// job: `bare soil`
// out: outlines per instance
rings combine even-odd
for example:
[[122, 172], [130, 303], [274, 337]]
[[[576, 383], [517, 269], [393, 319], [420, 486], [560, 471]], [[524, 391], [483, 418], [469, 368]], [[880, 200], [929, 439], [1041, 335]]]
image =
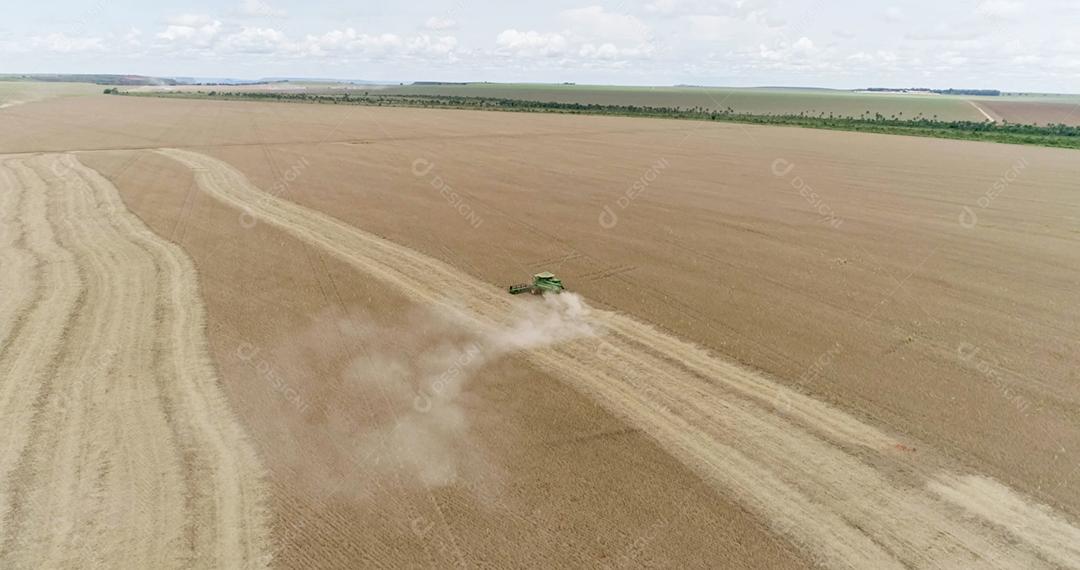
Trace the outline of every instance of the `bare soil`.
[[981, 99], [977, 103], [994, 114], [1011, 123], [1033, 124], [1040, 125], [1053, 124], [1080, 125], [1080, 103], [1001, 100], [1000, 101]]
[[[1077, 400], [1080, 212], [1072, 195], [1078, 164], [1073, 151], [850, 133], [615, 118], [95, 97], [37, 104], [35, 112], [0, 115], [0, 152], [94, 149], [76, 156], [115, 183], [128, 207], [160, 236], [181, 245], [198, 268], [211, 352], [226, 392], [270, 473], [275, 559], [285, 566], [374, 564], [760, 566], [893, 562], [916, 566], [995, 563], [1001, 566], [1077, 565], [1074, 521], [1079, 513]], [[542, 270], [554, 271], [592, 306], [602, 336], [483, 361], [456, 395], [449, 423], [421, 424], [419, 453], [400, 453], [393, 412], [410, 413], [386, 386], [362, 381], [374, 363], [395, 371], [446, 338], [451, 352], [467, 354], [471, 336], [432, 308], [455, 304], [498, 321], [496, 288]], [[404, 251], [380, 258], [380, 236]]]

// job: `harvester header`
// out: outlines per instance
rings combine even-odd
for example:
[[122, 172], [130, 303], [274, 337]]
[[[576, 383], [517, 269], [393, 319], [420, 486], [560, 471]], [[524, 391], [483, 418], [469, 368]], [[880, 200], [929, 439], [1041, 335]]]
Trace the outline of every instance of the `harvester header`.
[[532, 284], [517, 284], [509, 286], [508, 292], [515, 295], [528, 292], [538, 296], [547, 293], [559, 294], [565, 290], [565, 289], [560, 279], [550, 272], [542, 272], [534, 275]]

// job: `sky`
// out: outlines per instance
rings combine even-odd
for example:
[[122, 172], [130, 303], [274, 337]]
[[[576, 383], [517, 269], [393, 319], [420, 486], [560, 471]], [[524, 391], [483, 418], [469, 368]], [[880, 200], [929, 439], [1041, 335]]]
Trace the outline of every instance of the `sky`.
[[296, 77], [410, 81], [576, 82], [593, 84], [750, 86], [992, 88], [1011, 91], [1080, 93], [1080, 0], [916, 0], [889, 2], [842, 0], [692, 0], [499, 2], [482, 0], [428, 1], [206, 0], [69, 0], [30, 2], [9, 2], [0, 21], [0, 73], [107, 73], [228, 78]]

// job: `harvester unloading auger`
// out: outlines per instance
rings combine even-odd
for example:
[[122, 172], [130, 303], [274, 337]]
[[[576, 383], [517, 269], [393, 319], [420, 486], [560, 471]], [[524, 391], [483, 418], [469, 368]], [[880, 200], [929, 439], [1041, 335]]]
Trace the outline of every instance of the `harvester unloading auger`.
[[559, 294], [565, 290], [563, 285], [560, 279], [550, 272], [543, 272], [534, 275], [532, 284], [518, 284], [509, 286], [508, 290], [510, 294], [531, 293], [535, 295], [540, 295], [548, 293]]

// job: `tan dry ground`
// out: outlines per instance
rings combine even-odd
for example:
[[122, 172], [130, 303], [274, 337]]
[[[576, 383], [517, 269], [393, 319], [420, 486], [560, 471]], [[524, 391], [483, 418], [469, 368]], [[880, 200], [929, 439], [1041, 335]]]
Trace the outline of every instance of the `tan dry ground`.
[[976, 102], [991, 114], [999, 117], [1011, 123], [1035, 124], [1040, 125], [1053, 124], [1080, 125], [1080, 102], [1020, 101], [1008, 99], [996, 100], [981, 99]]
[[[1077, 465], [1076, 390], [1077, 210], [1069, 194], [1077, 163], [1067, 151], [840, 133], [619, 119], [175, 101], [94, 99], [86, 116], [60, 102], [44, 113], [7, 119], [3, 149], [202, 146], [200, 154], [168, 153], [200, 168], [196, 175], [164, 155], [145, 151], [81, 153], [79, 159], [106, 174], [151, 229], [183, 246], [196, 262], [207, 307], [211, 348], [229, 396], [270, 470], [278, 561], [288, 566], [333, 562], [494, 563], [802, 564], [815, 560], [833, 563], [987, 564], [974, 556], [996, 555], [1000, 565], [1076, 564]], [[388, 385], [370, 383], [371, 370], [413, 369], [405, 378], [428, 379], [411, 358], [448, 344], [450, 352], [492, 339], [414, 305], [466, 305], [474, 319], [514, 319], [508, 300], [491, 287], [553, 268], [596, 309], [591, 316], [602, 336], [479, 363], [446, 417], [421, 415], [405, 432], [387, 428], [396, 409], [408, 419], [416, 411]], [[454, 186], [483, 222], [475, 229], [430, 186], [435, 175]], [[829, 227], [791, 185], [796, 176], [815, 189], [843, 223]], [[625, 210], [615, 200], [660, 157], [669, 164]], [[1021, 158], [1027, 166], [985, 209], [976, 201]], [[672, 334], [762, 370], [763, 377], [694, 349]], [[290, 201], [268, 199], [206, 153], [238, 167], [256, 184]], [[606, 203], [620, 216], [606, 231], [597, 220]], [[966, 204], [979, 218], [971, 230], [957, 220]], [[421, 178], [411, 172], [418, 157], [435, 165]], [[255, 217], [239, 216], [238, 201]]]
[[[232, 398], [263, 453], [271, 474], [276, 558], [281, 567], [434, 566], [493, 564], [542, 567], [647, 564], [701, 566], [705, 560], [743, 566], [801, 567], [800, 557], [732, 500], [721, 497], [648, 438], [551, 377], [516, 359], [485, 363], [463, 397], [464, 426], [441, 414], [430, 424], [413, 413], [412, 398], [371, 383], [375, 372], [405, 365], [415, 352], [468, 348], [476, 339], [453, 330], [460, 325], [416, 306], [405, 296], [330, 255], [262, 222], [247, 231], [238, 222], [238, 213], [193, 188], [192, 174], [175, 161], [152, 153], [107, 153], [93, 159], [104, 171], [120, 172], [150, 224], [183, 244], [198, 263], [209, 314], [217, 315], [209, 330], [216, 358]], [[399, 438], [385, 443], [387, 421], [395, 414], [413, 418]], [[426, 490], [419, 472], [438, 484], [442, 465], [453, 466], [458, 482]], [[399, 465], [417, 459], [405, 449], [423, 450], [421, 469]], [[430, 392], [434, 378], [405, 377]], [[420, 367], [439, 376], [451, 365]]]
[[193, 266], [181, 249], [155, 235], [124, 207], [114, 186], [67, 155], [0, 157], [2, 293], [0, 300], [0, 420], [4, 433], [0, 469], [0, 566], [7, 568], [106, 567], [155, 568], [214, 567], [261, 567], [267, 560], [268, 524], [264, 471], [225, 399], [207, 353], [202, 309]]
[[68, 97], [101, 94], [104, 88], [98, 85], [83, 83], [50, 82], [28, 81], [0, 81], [0, 111], [21, 105], [61, 97]]

